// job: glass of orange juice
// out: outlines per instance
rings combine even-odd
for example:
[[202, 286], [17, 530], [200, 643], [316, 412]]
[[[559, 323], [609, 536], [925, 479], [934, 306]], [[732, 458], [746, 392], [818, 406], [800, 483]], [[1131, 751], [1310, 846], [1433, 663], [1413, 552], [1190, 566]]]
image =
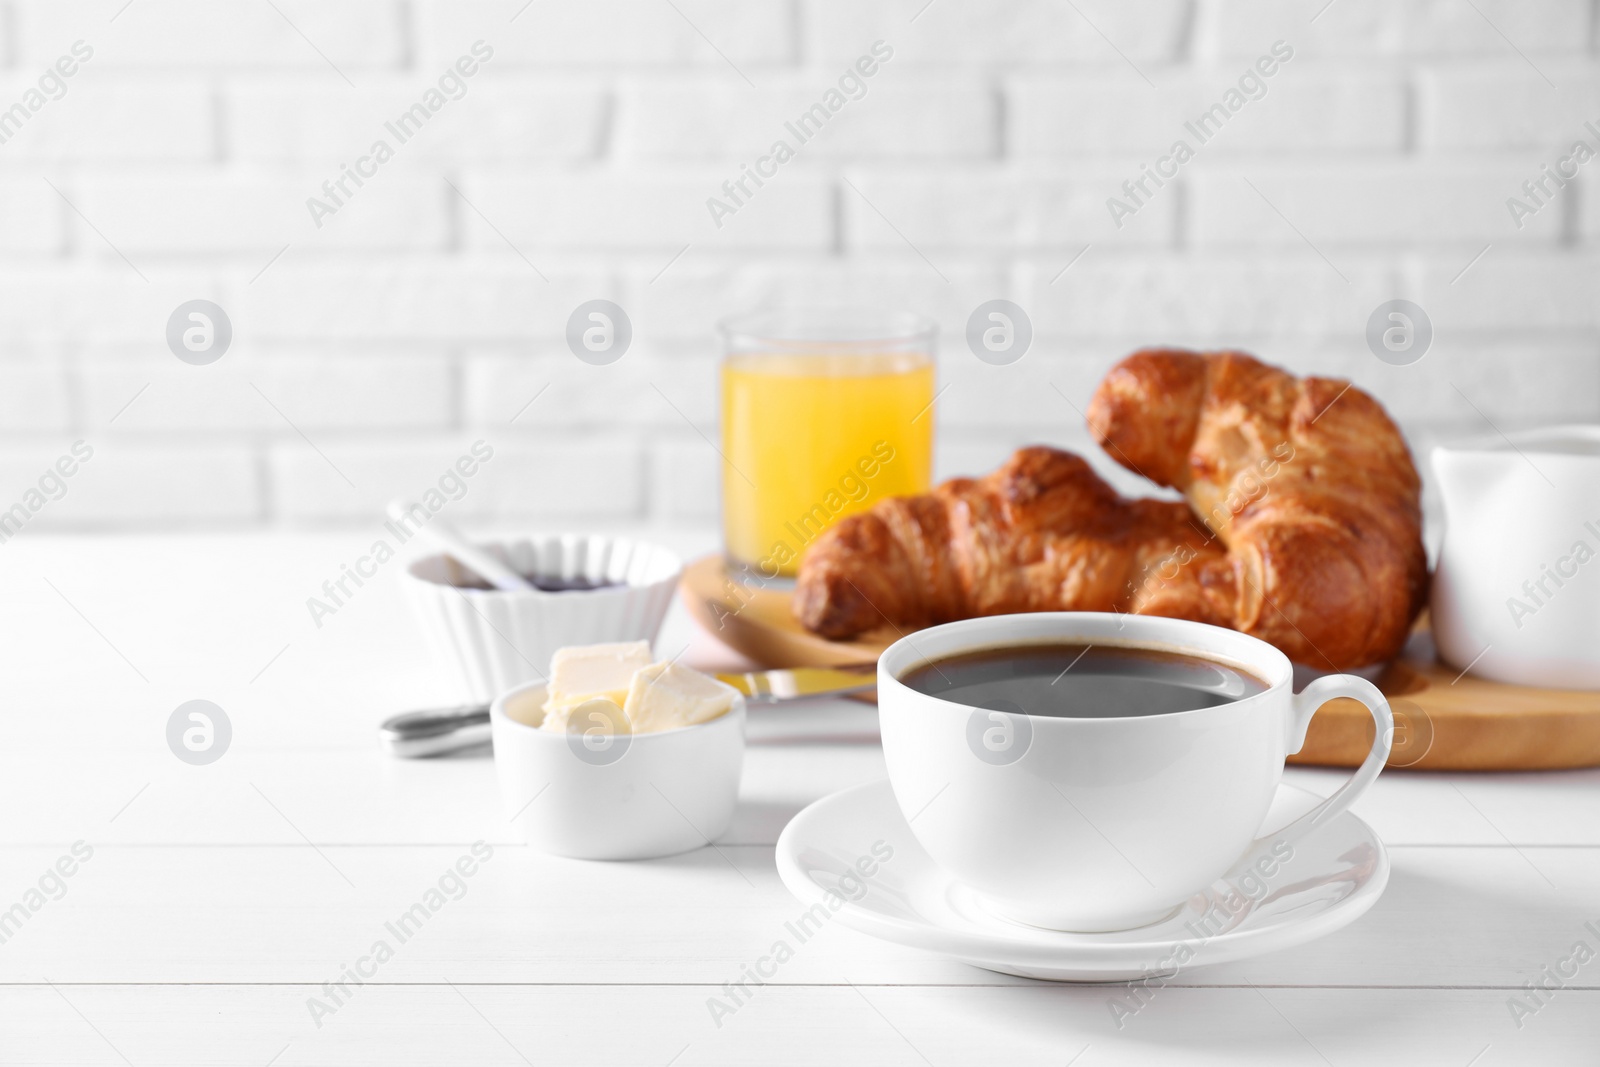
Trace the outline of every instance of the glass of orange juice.
[[721, 368], [722, 512], [726, 550], [734, 571], [769, 579], [793, 576], [805, 549], [828, 527], [886, 497], [927, 492], [931, 480], [934, 384], [934, 322], [913, 314], [858, 311], [778, 311], [731, 318], [720, 324], [726, 350]]

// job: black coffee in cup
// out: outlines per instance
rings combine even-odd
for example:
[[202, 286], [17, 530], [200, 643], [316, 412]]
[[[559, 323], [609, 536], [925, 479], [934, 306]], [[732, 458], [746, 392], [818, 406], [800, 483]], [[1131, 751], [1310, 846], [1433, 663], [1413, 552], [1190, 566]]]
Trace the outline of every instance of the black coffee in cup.
[[1071, 718], [1120, 718], [1178, 713], [1230, 703], [1264, 692], [1269, 687], [1257, 677], [1229, 664], [1177, 651], [1109, 645], [1043, 643], [976, 649], [928, 662], [911, 669], [899, 681], [919, 693], [979, 708], [1043, 716]]

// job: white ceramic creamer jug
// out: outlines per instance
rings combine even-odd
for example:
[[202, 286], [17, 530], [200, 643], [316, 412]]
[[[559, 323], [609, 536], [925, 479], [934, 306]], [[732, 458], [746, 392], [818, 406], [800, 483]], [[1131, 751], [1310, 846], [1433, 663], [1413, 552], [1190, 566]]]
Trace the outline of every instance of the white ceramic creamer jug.
[[1432, 588], [1432, 623], [1438, 650], [1446, 662], [1493, 680], [1545, 688], [1600, 689], [1600, 426], [1561, 426], [1433, 450], [1431, 459], [1443, 495], [1446, 532]]

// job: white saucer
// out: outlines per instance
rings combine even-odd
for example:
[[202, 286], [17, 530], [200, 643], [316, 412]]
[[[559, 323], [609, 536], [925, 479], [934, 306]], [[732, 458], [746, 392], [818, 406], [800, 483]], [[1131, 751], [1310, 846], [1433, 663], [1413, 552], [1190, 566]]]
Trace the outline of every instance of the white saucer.
[[[1102, 933], [1064, 933], [1028, 927], [990, 915], [975, 892], [938, 868], [914, 838], [886, 780], [836, 793], [810, 805], [791, 820], [778, 839], [775, 862], [784, 884], [808, 906], [820, 902], [840, 924], [888, 941], [934, 952], [992, 971], [1051, 981], [1128, 981], [1246, 958], [1304, 943], [1346, 926], [1371, 908], [1386, 886], [1391, 866], [1385, 848], [1369, 825], [1346, 812], [1294, 846], [1294, 855], [1264, 883], [1250, 884], [1251, 895], [1233, 890], [1223, 881], [1192, 898], [1170, 918], [1133, 930]], [[1269, 833], [1311, 808], [1320, 799], [1297, 787], [1282, 785], [1261, 832]]]

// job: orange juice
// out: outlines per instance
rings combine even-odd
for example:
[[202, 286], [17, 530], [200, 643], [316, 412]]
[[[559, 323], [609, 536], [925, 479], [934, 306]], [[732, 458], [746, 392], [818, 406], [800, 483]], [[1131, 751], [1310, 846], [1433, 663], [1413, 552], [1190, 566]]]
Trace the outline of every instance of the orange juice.
[[729, 355], [722, 366], [723, 518], [726, 548], [733, 559], [766, 577], [794, 575], [803, 551], [830, 525], [887, 497], [926, 492], [930, 485], [934, 387], [934, 370], [929, 353], [853, 351], [848, 346], [828, 345], [814, 353], [801, 350]]

